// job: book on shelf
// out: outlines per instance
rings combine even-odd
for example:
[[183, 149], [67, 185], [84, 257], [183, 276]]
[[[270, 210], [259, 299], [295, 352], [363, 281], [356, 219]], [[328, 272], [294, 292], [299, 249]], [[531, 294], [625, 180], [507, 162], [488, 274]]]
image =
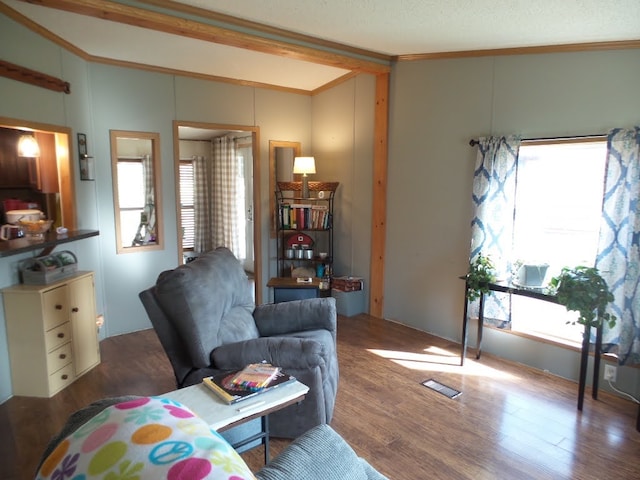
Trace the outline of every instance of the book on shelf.
[[240, 372], [236, 370], [237, 371], [225, 372], [209, 377], [203, 378], [203, 384], [218, 396], [222, 400], [228, 404], [234, 404], [255, 397], [296, 380], [295, 377], [291, 376], [280, 370], [272, 380], [265, 386], [261, 388], [251, 390], [232, 384], [231, 380]]
[[330, 226], [330, 216], [328, 206], [324, 205], [294, 204], [283, 203], [280, 207], [280, 225], [285, 229], [328, 229]]

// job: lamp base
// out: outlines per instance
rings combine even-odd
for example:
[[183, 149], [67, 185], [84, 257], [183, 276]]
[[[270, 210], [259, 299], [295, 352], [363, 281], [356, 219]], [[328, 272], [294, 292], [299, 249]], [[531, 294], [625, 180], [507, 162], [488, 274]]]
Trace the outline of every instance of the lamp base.
[[304, 174], [302, 180], [302, 198], [309, 198], [309, 193], [308, 178], [306, 174]]

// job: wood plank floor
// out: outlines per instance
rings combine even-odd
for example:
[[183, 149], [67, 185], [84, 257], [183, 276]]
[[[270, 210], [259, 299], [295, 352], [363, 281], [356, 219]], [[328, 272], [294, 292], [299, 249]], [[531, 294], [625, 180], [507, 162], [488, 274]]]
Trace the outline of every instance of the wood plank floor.
[[[459, 366], [458, 345], [400, 325], [361, 315], [339, 320], [340, 386], [332, 425], [364, 458], [392, 480], [439, 479], [640, 479], [640, 433], [635, 429], [637, 406], [630, 401], [601, 392], [597, 401], [592, 400], [588, 389], [582, 414], [576, 410], [577, 384], [484, 353], [480, 362], [468, 359], [463, 368]], [[70, 413], [99, 398], [125, 394], [154, 395], [174, 389], [172, 370], [153, 331], [149, 330], [110, 338], [101, 342], [102, 364], [51, 399], [15, 397], [0, 406], [0, 479], [32, 479], [40, 455], [51, 436], [59, 430]], [[453, 400], [422, 386], [420, 382], [431, 377], [464, 393]], [[242, 455], [254, 471], [261, 467], [262, 447]], [[290, 442], [276, 439], [272, 444], [272, 455], [276, 454]]]

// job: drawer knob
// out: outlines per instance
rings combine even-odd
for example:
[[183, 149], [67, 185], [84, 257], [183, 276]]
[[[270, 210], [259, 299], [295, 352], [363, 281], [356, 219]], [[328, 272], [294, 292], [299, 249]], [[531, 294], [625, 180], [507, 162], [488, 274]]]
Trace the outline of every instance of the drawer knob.
[[61, 379], [65, 380], [68, 379], [68, 375], [67, 374], [63, 374], [61, 377]]
[[60, 338], [64, 338], [65, 334], [62, 332], [61, 332], [57, 334], [57, 337]]
[[77, 313], [79, 310], [79, 308], [77, 307], [73, 307], [72, 310], [72, 312]]
[[60, 354], [59, 357], [60, 359], [64, 359], [66, 358], [66, 354], [62, 353], [64, 354]]
[[56, 311], [57, 310], [62, 310], [63, 307], [61, 306], [63, 305], [57, 304], [55, 306]]

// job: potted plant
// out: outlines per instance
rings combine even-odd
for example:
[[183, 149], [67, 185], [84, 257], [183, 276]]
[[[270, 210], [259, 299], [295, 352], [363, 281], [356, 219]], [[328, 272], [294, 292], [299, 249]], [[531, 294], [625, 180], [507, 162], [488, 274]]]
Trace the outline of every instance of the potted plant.
[[606, 321], [610, 327], [615, 326], [617, 318], [605, 311], [608, 304], [614, 300], [614, 296], [609, 289], [607, 283], [600, 275], [598, 269], [593, 267], [578, 266], [573, 268], [564, 267], [559, 275], [551, 279], [549, 283], [549, 292], [557, 297], [558, 303], [565, 306], [567, 310], [579, 312], [577, 323], [598, 328]]
[[466, 276], [466, 281], [468, 289], [468, 293], [467, 294], [468, 300], [473, 301], [480, 298], [481, 294], [488, 294], [492, 293], [489, 289], [488, 284], [496, 281], [495, 266], [489, 257], [479, 254], [474, 260], [470, 262], [468, 272]]

